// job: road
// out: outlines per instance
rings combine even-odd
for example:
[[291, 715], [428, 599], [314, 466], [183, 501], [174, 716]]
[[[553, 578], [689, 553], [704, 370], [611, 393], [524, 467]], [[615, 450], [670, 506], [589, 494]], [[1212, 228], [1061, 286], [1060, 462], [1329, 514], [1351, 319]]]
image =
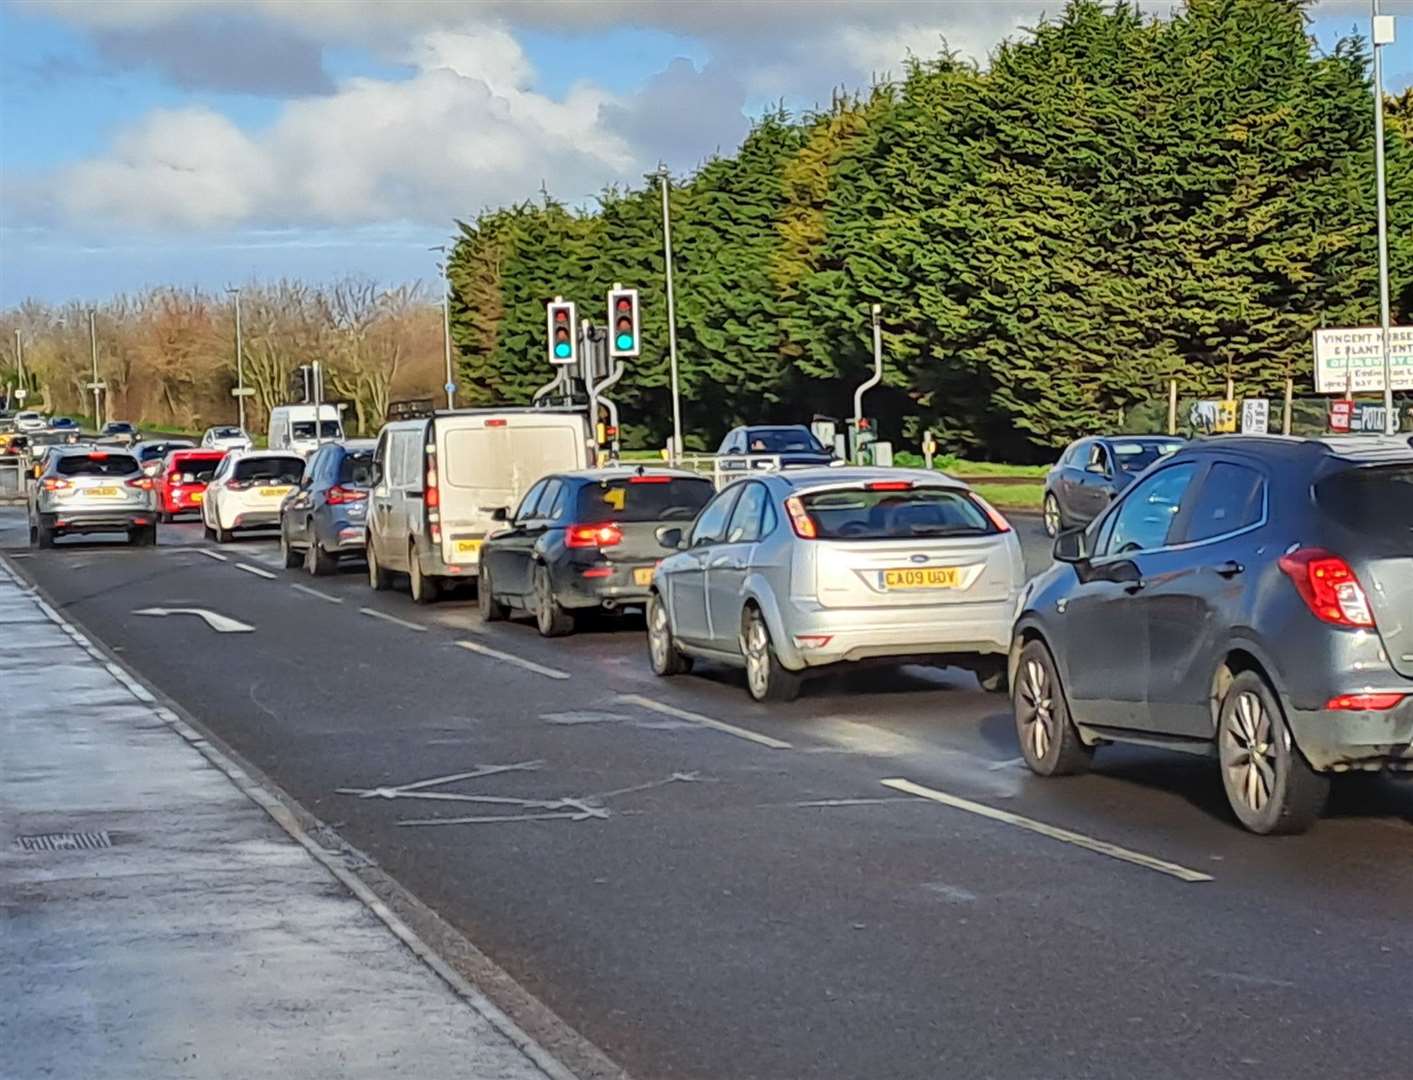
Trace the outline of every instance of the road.
[[[959, 671], [869, 669], [812, 682], [797, 703], [767, 707], [751, 703], [737, 674], [719, 668], [667, 681], [650, 674], [640, 621], [607, 621], [565, 641], [542, 641], [528, 623], [481, 625], [471, 595], [419, 609], [402, 593], [372, 594], [358, 569], [320, 580], [281, 568], [269, 537], [214, 548], [193, 523], [164, 527], [156, 550], [71, 541], [45, 553], [13, 549], [14, 565], [141, 676], [439, 914], [530, 993], [639, 1080], [996, 1077], [1390, 1077], [1407, 1075], [1413, 875], [1413, 792], [1384, 779], [1351, 781], [1337, 793], [1332, 816], [1306, 837], [1262, 840], [1239, 831], [1226, 812], [1215, 768], [1201, 759], [1131, 748], [1102, 751], [1091, 776], [1046, 782], [1020, 766], [1008, 705]], [[134, 615], [148, 608], [208, 610], [252, 629], [225, 633], [196, 615]], [[16, 511], [0, 510], [0, 546], [22, 542]], [[1023, 521], [1028, 558], [1044, 561], [1044, 538]]]

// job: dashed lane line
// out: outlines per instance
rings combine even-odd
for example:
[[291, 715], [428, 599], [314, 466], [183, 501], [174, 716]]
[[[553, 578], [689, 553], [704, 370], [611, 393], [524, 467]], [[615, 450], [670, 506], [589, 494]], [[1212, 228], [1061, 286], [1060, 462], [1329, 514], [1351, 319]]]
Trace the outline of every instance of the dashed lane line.
[[218, 552], [202, 548], [194, 549], [200, 554], [212, 559], [224, 562], [228, 561], [228, 557]]
[[343, 603], [342, 598], [334, 596], [308, 586], [297, 583], [291, 583], [290, 587], [295, 590], [331, 603], [339, 604]]
[[567, 680], [571, 678], [570, 674], [475, 642], [459, 640], [455, 644], [462, 649], [518, 666], [541, 675], [558, 680]]
[[244, 563], [237, 563], [236, 568], [240, 570], [263, 578], [272, 580], [276, 579], [277, 575], [269, 571]]
[[369, 607], [363, 607], [359, 609], [361, 614], [378, 619], [418, 632], [426, 632], [428, 627], [408, 621]]
[[884, 786], [961, 810], [1020, 828], [1103, 855], [1171, 876], [1190, 883], [1206, 882], [1214, 879], [1209, 875], [1101, 840], [917, 784], [906, 779], [891, 778], [880, 781]]
[[793, 749], [791, 743], [692, 712], [639, 695], [619, 695], [617, 700], [624, 704], [633, 705], [671, 717], [714, 729], [736, 737], [775, 749]]

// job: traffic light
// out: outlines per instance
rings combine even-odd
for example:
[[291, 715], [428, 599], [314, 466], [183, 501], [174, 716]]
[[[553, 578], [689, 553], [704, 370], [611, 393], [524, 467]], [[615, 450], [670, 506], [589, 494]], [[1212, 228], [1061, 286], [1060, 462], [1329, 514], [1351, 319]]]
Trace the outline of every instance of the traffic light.
[[548, 360], [553, 365], [572, 365], [578, 361], [578, 331], [575, 304], [557, 299], [547, 304], [547, 326]]
[[608, 294], [609, 355], [614, 358], [640, 356], [639, 299], [637, 289], [615, 287]]

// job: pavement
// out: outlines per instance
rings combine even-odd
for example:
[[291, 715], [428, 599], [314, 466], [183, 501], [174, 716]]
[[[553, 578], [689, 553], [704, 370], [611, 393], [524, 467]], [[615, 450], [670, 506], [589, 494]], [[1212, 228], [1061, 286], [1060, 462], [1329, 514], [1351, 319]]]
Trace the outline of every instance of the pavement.
[[0, 955], [0, 1075], [17, 1078], [353, 1078], [473, 1076], [487, 1080], [562, 1080], [570, 1075], [488, 1003], [461, 994], [409, 949], [406, 926], [385, 920], [349, 889], [331, 854], [321, 852], [265, 791], [0, 566], [0, 746], [0, 913], [5, 927]]
[[[309, 829], [358, 855], [429, 912], [447, 931], [425, 939], [528, 1034], [581, 1077], [619, 1068], [638, 1080], [831, 1080], [966, 1077], [1036, 1078], [1405, 1077], [1413, 871], [1413, 786], [1374, 776], [1339, 785], [1330, 816], [1306, 837], [1253, 838], [1233, 823], [1210, 761], [1137, 747], [1105, 748], [1089, 776], [1045, 781], [1020, 764], [1009, 706], [962, 671], [918, 667], [846, 669], [813, 682], [788, 706], [752, 703], [737, 672], [703, 664], [692, 676], [656, 679], [648, 668], [641, 619], [605, 619], [566, 639], [543, 641], [525, 621], [482, 625], [471, 593], [419, 608], [403, 592], [371, 593], [358, 566], [318, 580], [281, 567], [273, 537], [256, 535], [217, 548], [186, 523], [163, 527], [157, 549], [127, 549], [96, 540], [8, 553], [19, 573], [183, 716], [308, 818]], [[1034, 521], [1016, 521], [1033, 571], [1047, 549]], [[0, 510], [0, 544], [22, 535]], [[490, 967], [462, 962], [472, 947]]]

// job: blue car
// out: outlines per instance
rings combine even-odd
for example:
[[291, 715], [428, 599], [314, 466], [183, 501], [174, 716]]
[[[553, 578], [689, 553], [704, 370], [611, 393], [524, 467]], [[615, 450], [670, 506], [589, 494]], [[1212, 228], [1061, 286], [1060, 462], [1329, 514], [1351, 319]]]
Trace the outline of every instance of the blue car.
[[312, 576], [334, 573], [343, 557], [363, 557], [375, 442], [370, 440], [323, 444], [310, 459], [300, 483], [285, 499], [280, 508], [280, 543], [285, 566], [291, 568], [303, 565]]

